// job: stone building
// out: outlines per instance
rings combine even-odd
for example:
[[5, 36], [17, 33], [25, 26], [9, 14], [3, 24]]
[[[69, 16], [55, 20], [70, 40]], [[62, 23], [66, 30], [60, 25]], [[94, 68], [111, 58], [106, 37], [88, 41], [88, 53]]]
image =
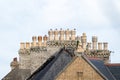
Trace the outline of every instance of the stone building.
[[75, 29], [71, 30], [67, 29], [68, 30], [61, 30], [63, 29], [57, 30], [58, 29], [52, 30], [51, 28], [48, 32], [48, 36], [46, 35], [42, 37], [43, 36], [37, 36], [39, 37], [33, 36], [32, 38], [32, 42], [22, 42], [20, 43], [19, 56], [19, 61], [17, 61], [17, 58], [14, 58], [10, 65], [11, 67], [11, 71], [1, 80], [120, 80], [120, 64], [111, 64], [109, 59], [111, 51], [109, 50], [108, 49], [108, 43], [106, 42], [98, 42], [98, 40], [97, 36], [92, 36], [92, 38], [91, 42], [88, 42], [86, 33], [84, 33], [80, 36], [76, 36], [76, 31]]

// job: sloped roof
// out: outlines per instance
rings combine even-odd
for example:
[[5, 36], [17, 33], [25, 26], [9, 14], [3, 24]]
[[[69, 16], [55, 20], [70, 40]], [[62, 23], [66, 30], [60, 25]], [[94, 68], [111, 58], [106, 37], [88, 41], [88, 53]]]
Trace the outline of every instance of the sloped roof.
[[24, 80], [30, 76], [30, 70], [28, 69], [22, 69], [16, 68], [12, 70], [1, 80]]
[[[70, 48], [66, 49], [64, 48], [62, 49], [57, 53], [51, 57], [38, 69], [26, 80], [54, 80], [56, 77], [57, 76], [75, 59], [74, 55], [75, 56], [78, 56], [79, 54], [78, 55], [74, 54], [74, 49]], [[80, 54], [82, 58], [94, 68], [105, 80], [120, 80], [120, 65], [114, 65], [114, 66], [109, 64], [109, 65], [104, 64], [103, 60], [96, 58], [98, 59], [92, 58], [87, 58], [84, 54]]]
[[[83, 53], [82, 56], [84, 60], [85, 60], [97, 71], [100, 75], [102, 77], [106, 80], [109, 80], [109, 78], [103, 74], [104, 73], [100, 70], [99, 70], [97, 66], [94, 65], [96, 64], [94, 64], [89, 60], [91, 59], [88, 59]], [[113, 80], [114, 80], [114, 79], [113, 78]]]
[[[50, 58], [36, 71], [26, 80], [54, 80], [57, 75], [70, 63], [71, 63], [74, 58], [74, 52], [75, 51], [66, 49], [61, 49], [60, 52], [59, 52], [55, 55]], [[106, 80], [115, 80], [114, 78], [107, 69], [102, 61], [90, 60], [86, 58], [88, 57], [82, 56], [98, 73]]]
[[112, 74], [113, 75], [115, 75], [113, 76], [117, 79], [115, 80], [120, 80], [120, 64], [106, 64], [106, 65]]
[[63, 70], [63, 69], [72, 59], [74, 55], [73, 51], [70, 51], [70, 52], [66, 50], [61, 49], [59, 53], [58, 51], [58, 54], [53, 56], [47, 60], [47, 61], [44, 65], [43, 63], [43, 67], [42, 65], [34, 74], [33, 72], [33, 76], [32, 74], [27, 80], [54, 80], [54, 79], [61, 70]]
[[100, 72], [90, 61], [83, 53], [79, 53], [81, 54], [76, 54], [76, 56], [72, 59], [70, 63], [67, 63], [69, 64], [65, 66], [61, 72], [60, 70], [60, 72], [57, 76], [61, 75], [59, 74], [62, 73], [62, 71], [64, 71], [76, 58], [80, 56], [93, 68], [94, 68], [95, 71], [105, 80], [110, 80]]
[[106, 77], [107, 77], [108, 80], [116, 80], [114, 76], [112, 74], [104, 63], [103, 60], [99, 59], [89, 59], [96, 68]]

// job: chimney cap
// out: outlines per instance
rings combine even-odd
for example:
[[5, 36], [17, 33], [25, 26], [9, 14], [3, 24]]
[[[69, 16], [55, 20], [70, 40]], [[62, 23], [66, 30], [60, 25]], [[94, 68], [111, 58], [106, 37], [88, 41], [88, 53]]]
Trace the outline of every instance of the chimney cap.
[[86, 36], [86, 33], [81, 34], [84, 36]]

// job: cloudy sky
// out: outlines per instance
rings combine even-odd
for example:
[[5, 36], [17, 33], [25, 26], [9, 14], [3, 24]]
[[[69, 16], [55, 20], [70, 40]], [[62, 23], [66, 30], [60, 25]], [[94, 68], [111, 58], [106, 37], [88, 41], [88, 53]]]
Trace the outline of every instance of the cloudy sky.
[[91, 41], [91, 36], [94, 35], [98, 36], [98, 40], [101, 42], [105, 42], [104, 41], [109, 43], [109, 49], [115, 52], [111, 54], [111, 62], [120, 63], [120, 13], [120, 0], [0, 0], [0, 50], [0, 55], [1, 53], [0, 60], [0, 66], [1, 64], [0, 71], [0, 79], [7, 74], [10, 70], [10, 63], [14, 57], [18, 57], [19, 43], [22, 42], [31, 41], [31, 37], [34, 35], [39, 36], [37, 35], [42, 35], [47, 34], [47, 32], [50, 28], [54, 29], [58, 28], [59, 30], [60, 28], [67, 29], [67, 28], [72, 29], [76, 28], [77, 32], [77, 35], [81, 35], [85, 31], [88, 37], [88, 41]]

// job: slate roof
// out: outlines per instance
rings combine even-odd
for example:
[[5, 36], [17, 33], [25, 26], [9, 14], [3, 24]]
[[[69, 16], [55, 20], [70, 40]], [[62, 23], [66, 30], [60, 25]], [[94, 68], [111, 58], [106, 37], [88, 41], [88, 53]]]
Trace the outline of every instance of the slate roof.
[[2, 80], [24, 80], [30, 76], [30, 70], [28, 69], [19, 69], [18, 67], [14, 69], [9, 72]]
[[115, 75], [113, 76], [117, 79], [115, 80], [120, 80], [120, 64], [106, 64], [106, 65], [112, 74], [113, 75]]
[[106, 77], [107, 77], [108, 80], [116, 80], [114, 76], [112, 74], [104, 63], [103, 60], [97, 59], [89, 59], [96, 68]]
[[30, 76], [27, 80], [54, 80], [54, 79], [61, 70], [63, 70], [64, 67], [70, 62], [71, 62], [72, 58], [73, 58], [74, 54], [73, 50], [69, 52], [68, 50], [64, 51], [66, 50], [61, 49], [59, 53], [58, 51], [58, 54], [53, 56], [46, 61], [48, 62], [44, 62], [46, 63], [42, 65], [44, 66], [42, 66], [34, 73], [32, 73], [34, 74]]

